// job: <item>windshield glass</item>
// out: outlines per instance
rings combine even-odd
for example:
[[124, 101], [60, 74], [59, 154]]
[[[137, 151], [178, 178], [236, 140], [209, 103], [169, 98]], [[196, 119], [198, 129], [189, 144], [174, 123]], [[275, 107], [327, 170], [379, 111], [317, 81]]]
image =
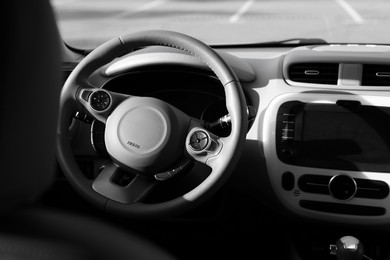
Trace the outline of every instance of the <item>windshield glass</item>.
[[216, 44], [239, 44], [278, 41], [290, 38], [320, 38], [330, 43], [368, 43], [375, 44], [390, 43], [390, 1], [385, 0], [237, 0], [50, 0], [56, 12], [60, 32], [65, 42], [74, 47], [85, 49], [91, 49], [112, 38], [122, 34], [144, 30], [155, 29], [173, 30], [193, 36], [211, 45]]

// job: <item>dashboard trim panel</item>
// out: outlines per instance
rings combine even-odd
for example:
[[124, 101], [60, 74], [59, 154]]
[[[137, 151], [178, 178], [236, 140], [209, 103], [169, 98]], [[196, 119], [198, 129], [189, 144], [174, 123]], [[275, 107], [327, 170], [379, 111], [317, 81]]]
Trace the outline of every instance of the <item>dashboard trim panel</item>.
[[[304, 192], [298, 187], [297, 182], [301, 176], [308, 174], [326, 176], [332, 177], [336, 175], [341, 174], [365, 180], [378, 180], [386, 183], [390, 186], [390, 174], [381, 172], [355, 171], [316, 168], [291, 165], [283, 162], [277, 157], [276, 142], [276, 120], [279, 107], [284, 103], [288, 101], [300, 101], [306, 103], [318, 103], [335, 104], [339, 100], [344, 100], [359, 101], [363, 105], [390, 107], [390, 97], [382, 96], [342, 94], [335, 94], [331, 95], [322, 93], [291, 93], [281, 95], [272, 100], [265, 113], [263, 125], [263, 144], [268, 172], [274, 190], [281, 203], [294, 212], [302, 216], [328, 221], [331, 216], [331, 220], [345, 223], [357, 223], [373, 224], [386, 223], [390, 222], [390, 196], [383, 199], [374, 199], [354, 197], [347, 201], [340, 201], [327, 194], [319, 194]], [[376, 207], [385, 209], [383, 215], [377, 216], [360, 216], [348, 214], [340, 214], [332, 212], [317, 211], [301, 207], [301, 201], [316, 201], [320, 203], [335, 203], [347, 205]], [[295, 184], [293, 189], [289, 190], [282, 189], [282, 175], [286, 172], [290, 172], [294, 174]]]

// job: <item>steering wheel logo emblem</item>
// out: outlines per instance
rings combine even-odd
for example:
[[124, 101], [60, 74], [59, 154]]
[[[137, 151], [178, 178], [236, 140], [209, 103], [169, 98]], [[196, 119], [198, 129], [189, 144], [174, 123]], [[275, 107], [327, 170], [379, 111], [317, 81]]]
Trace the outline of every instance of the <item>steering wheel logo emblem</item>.
[[140, 145], [131, 141], [129, 141], [126, 143], [130, 146], [134, 147], [138, 149], [142, 148], [141, 147]]

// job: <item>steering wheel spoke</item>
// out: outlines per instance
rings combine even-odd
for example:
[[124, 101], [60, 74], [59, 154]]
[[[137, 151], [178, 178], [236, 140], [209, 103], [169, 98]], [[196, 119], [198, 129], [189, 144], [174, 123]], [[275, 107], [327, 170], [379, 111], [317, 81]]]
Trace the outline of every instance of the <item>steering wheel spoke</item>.
[[140, 175], [132, 175], [124, 171], [119, 167], [112, 163], [112, 164], [104, 168], [93, 182], [92, 187], [96, 192], [111, 200], [125, 204], [131, 204], [140, 201], [148, 195], [153, 188], [156, 183], [152, 178], [148, 178]]
[[110, 91], [104, 89], [89, 87], [80, 87], [76, 95], [77, 100], [94, 118], [104, 123], [106, 122], [107, 118], [117, 106], [120, 103], [124, 100], [131, 97], [130, 95], [127, 95]]

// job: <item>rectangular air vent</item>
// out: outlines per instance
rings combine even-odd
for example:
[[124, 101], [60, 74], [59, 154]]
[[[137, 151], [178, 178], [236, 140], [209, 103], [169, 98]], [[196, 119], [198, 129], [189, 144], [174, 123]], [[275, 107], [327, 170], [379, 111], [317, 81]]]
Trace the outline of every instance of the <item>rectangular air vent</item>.
[[355, 179], [355, 180], [357, 187], [356, 197], [366, 198], [377, 199], [382, 199], [386, 198], [389, 194], [389, 187], [386, 182], [375, 180], [359, 179]]
[[362, 86], [390, 86], [390, 65], [382, 65], [368, 64], [364, 64], [363, 66], [362, 81]]
[[338, 80], [339, 64], [337, 63], [297, 63], [290, 66], [288, 71], [289, 79], [296, 82], [308, 83], [336, 85]]
[[310, 193], [323, 194], [330, 194], [329, 191], [328, 185], [331, 178], [331, 176], [329, 176], [315, 175], [307, 174], [300, 177], [298, 182], [298, 186], [302, 191]]

